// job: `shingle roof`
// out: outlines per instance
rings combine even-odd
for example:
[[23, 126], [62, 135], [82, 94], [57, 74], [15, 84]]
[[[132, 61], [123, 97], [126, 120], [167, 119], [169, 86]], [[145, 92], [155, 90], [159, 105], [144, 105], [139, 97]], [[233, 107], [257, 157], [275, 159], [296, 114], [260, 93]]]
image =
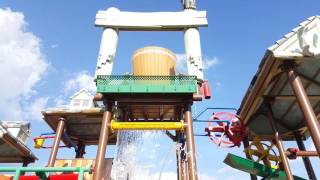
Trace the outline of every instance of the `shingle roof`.
[[[299, 24], [300, 25], [296, 27], [291, 30], [292, 31], [284, 35], [284, 37], [276, 41], [276, 43], [268, 48], [268, 50], [273, 51], [277, 50], [276, 49], [282, 45], [291, 38], [298, 34], [300, 30], [307, 27], [312, 22], [316, 21], [320, 21], [320, 16], [316, 15], [318, 16], [312, 16], [308, 18], [304, 21]], [[319, 25], [320, 27], [320, 24]]]
[[85, 88], [84, 88], [80, 90], [70, 97], [70, 99], [71, 99], [83, 92], [87, 93], [89, 96], [94, 96], [89, 92], [90, 91]]

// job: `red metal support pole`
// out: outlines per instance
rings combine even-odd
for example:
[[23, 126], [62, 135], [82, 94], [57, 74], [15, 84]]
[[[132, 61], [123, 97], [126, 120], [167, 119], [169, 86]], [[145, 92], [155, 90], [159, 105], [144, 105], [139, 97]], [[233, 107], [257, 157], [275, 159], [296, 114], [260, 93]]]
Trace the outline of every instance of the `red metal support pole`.
[[104, 168], [104, 163], [106, 150], [108, 141], [109, 131], [109, 125], [111, 121], [112, 113], [112, 105], [108, 103], [109, 104], [105, 104], [106, 108], [104, 113], [103, 116], [101, 128], [97, 154], [96, 156], [94, 170], [93, 175], [93, 179], [96, 180], [101, 180], [103, 176]]
[[197, 171], [196, 161], [195, 144], [194, 139], [193, 126], [191, 109], [191, 105], [189, 103], [186, 107], [184, 115], [186, 117], [184, 117], [186, 125], [185, 131], [186, 135], [187, 152], [188, 166], [189, 180], [198, 180]]
[[48, 167], [54, 167], [55, 162], [61, 139], [62, 135], [63, 135], [65, 123], [65, 119], [64, 118], [60, 118], [59, 121], [56, 132], [56, 134], [53, 145], [49, 159], [48, 163]]
[[305, 118], [305, 122], [307, 126], [318, 153], [319, 155], [320, 153], [320, 126], [316, 116], [314, 112], [303, 85], [299, 77], [295, 74], [293, 65], [288, 65], [284, 68], [286, 68], [287, 74], [295, 95], [298, 103], [302, 112], [303, 112]]
[[281, 159], [281, 161], [283, 164], [284, 169], [288, 180], [294, 180], [289, 164], [289, 162], [287, 156], [286, 156], [284, 147], [279, 135], [279, 133], [277, 129], [276, 125], [274, 122], [274, 118], [275, 120], [273, 113], [271, 105], [269, 103], [265, 104], [267, 105], [268, 113], [267, 111], [269, 121], [274, 134], [274, 141], [276, 144], [278, 148]]

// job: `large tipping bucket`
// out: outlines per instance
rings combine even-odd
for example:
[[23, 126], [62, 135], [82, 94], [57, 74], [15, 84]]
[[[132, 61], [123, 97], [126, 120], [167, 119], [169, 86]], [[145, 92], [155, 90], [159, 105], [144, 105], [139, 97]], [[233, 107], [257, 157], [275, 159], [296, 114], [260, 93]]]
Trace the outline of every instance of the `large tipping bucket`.
[[[136, 84], [151, 85], [164, 85], [172, 83], [166, 78], [161, 78], [161, 76], [168, 76], [175, 75], [176, 63], [176, 55], [171, 51], [167, 49], [161, 47], [153, 46], [149, 46], [147, 47], [141, 48], [135, 51], [132, 57], [133, 73], [134, 76], [158, 76], [160, 77], [153, 81], [148, 79], [148, 77], [145, 77], [146, 80], [143, 79], [135, 81]], [[173, 106], [168, 105], [164, 106], [154, 105], [149, 105], [145, 106], [144, 105], [140, 106], [133, 106], [133, 113], [136, 118], [148, 118], [153, 119], [160, 118], [160, 115], [163, 119], [170, 118], [174, 114], [174, 110]]]
[[160, 47], [153, 46], [149, 46], [136, 50], [134, 53], [132, 58], [133, 68], [133, 74], [136, 76], [166, 76], [175, 75], [176, 57], [174, 53], [167, 49]]

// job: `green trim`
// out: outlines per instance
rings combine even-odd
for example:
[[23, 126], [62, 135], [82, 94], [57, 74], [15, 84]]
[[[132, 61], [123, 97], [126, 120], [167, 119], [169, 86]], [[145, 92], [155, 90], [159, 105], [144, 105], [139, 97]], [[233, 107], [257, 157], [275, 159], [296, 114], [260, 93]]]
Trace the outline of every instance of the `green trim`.
[[[225, 158], [224, 163], [236, 169], [255, 175], [263, 177], [266, 179], [272, 180], [276, 180], [287, 179], [286, 176], [285, 172], [277, 169], [271, 168], [267, 166], [261, 164], [248, 159], [243, 158], [232, 154], [228, 153], [227, 157]], [[305, 180], [305, 179], [295, 176], [294, 175], [294, 179], [297, 180]]]
[[86, 172], [92, 173], [91, 172], [91, 166], [87, 166], [89, 167], [0, 167], [0, 172], [15, 172], [14, 179], [14, 180], [18, 180], [21, 173], [22, 172], [35, 172], [36, 175], [41, 176], [41, 180], [45, 176], [44, 173], [53, 172], [77, 172], [79, 173], [78, 180], [83, 180], [84, 174]]
[[96, 83], [97, 81], [97, 92], [102, 93], [196, 93], [197, 89], [197, 81], [196, 76], [179, 76], [181, 75], [175, 76], [142, 76], [120, 75], [112, 75], [110, 76], [97, 76]]

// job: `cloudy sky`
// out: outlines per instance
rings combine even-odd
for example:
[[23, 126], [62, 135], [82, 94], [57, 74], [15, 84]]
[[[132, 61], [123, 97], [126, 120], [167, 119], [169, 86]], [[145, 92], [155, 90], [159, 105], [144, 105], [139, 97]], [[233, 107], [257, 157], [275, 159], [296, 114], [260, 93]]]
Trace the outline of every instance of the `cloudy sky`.
[[[125, 11], [177, 11], [181, 9], [180, 0], [142, 0], [138, 1], [118, 0], [65, 1], [61, 0], [52, 1], [30, 0], [25, 1], [13, 0], [0, 0], [0, 81], [1, 85], [0, 102], [0, 120], [24, 120], [32, 122], [32, 136], [51, 131], [41, 119], [41, 110], [68, 103], [68, 98], [75, 92], [84, 87], [94, 92], [93, 76], [101, 37], [101, 29], [94, 27], [94, 20], [96, 12], [113, 6]], [[206, 10], [208, 14], [209, 27], [201, 29], [202, 49], [205, 68], [205, 77], [210, 81], [213, 97], [209, 102], [197, 103], [193, 106], [193, 112], [197, 113], [205, 107], [238, 107], [266, 49], [308, 17], [319, 14], [320, 0], [301, 1], [297, 0], [278, 0], [260, 1], [255, 0], [237, 1], [226, 0], [224, 1], [198, 0], [198, 9]], [[134, 50], [149, 45], [156, 45], [168, 48], [178, 55], [178, 71], [185, 71], [184, 56], [183, 34], [178, 32], [121, 32], [119, 42], [114, 69], [114, 74], [121, 74], [131, 71], [131, 56]], [[249, 175], [231, 169], [222, 163], [227, 152], [243, 155], [241, 148], [229, 149], [219, 149], [206, 138], [196, 136], [198, 163], [198, 168], [203, 180], [222, 179], [246, 179]], [[165, 154], [171, 153], [171, 160], [164, 164], [162, 179], [170, 179], [175, 177], [174, 160], [175, 156], [171, 149], [172, 143], [162, 138], [158, 138], [162, 140], [156, 146], [157, 154], [162, 153], [156, 160], [164, 161]], [[294, 174], [306, 177], [301, 160], [291, 162]], [[49, 151], [32, 149], [40, 158], [39, 164], [46, 164]], [[73, 156], [72, 150], [65, 149], [59, 153], [59, 158]], [[96, 148], [91, 146], [87, 151], [87, 157], [94, 157]], [[204, 124], [195, 124], [196, 133], [203, 133]], [[320, 172], [320, 162], [315, 160], [314, 165], [316, 171]], [[114, 147], [108, 149], [108, 156], [113, 157]], [[150, 170], [149, 175], [153, 177], [157, 176]], [[293, 142], [285, 147], [296, 146]], [[308, 140], [307, 146], [314, 149]], [[147, 160], [148, 164], [152, 164], [151, 160]]]

